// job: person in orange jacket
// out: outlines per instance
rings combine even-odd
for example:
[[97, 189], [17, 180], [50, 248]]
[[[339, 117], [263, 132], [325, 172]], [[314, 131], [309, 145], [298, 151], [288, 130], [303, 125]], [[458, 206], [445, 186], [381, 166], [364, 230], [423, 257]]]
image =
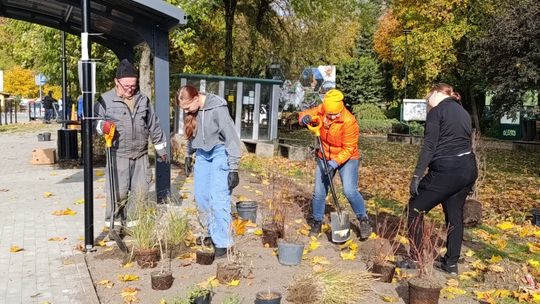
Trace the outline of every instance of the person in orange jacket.
[[344, 193], [359, 221], [360, 239], [367, 239], [372, 231], [371, 225], [366, 210], [364, 200], [358, 189], [359, 153], [358, 149], [359, 129], [358, 124], [353, 114], [345, 108], [343, 101], [344, 97], [343, 93], [336, 89], [331, 89], [326, 94], [321, 105], [301, 112], [299, 116], [299, 123], [304, 126], [311, 125], [314, 116], [319, 116], [323, 125], [320, 130], [320, 137], [328, 165], [329, 172], [324, 172], [324, 167], [321, 150], [317, 154], [317, 165], [315, 175], [315, 185], [312, 202], [312, 220], [310, 236], [316, 236], [320, 235], [325, 208], [325, 202], [330, 182], [327, 176], [333, 177], [338, 171], [343, 185]]

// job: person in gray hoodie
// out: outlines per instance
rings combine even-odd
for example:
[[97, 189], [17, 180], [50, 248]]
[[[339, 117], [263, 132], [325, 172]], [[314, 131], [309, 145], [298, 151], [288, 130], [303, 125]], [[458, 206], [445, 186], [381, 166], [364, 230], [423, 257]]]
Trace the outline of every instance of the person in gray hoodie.
[[221, 257], [225, 256], [227, 249], [232, 246], [231, 224], [232, 220], [230, 207], [231, 201], [231, 192], [239, 184], [238, 168], [241, 155], [241, 141], [235, 130], [234, 123], [229, 113], [226, 100], [216, 95], [199, 93], [193, 86], [186, 85], [178, 90], [177, 97], [179, 105], [185, 112], [184, 125], [185, 136], [188, 141], [185, 163], [186, 177], [191, 173], [192, 165], [192, 154], [195, 153], [194, 178], [194, 186], [195, 198], [201, 217], [205, 219], [210, 236], [215, 248], [215, 257]]

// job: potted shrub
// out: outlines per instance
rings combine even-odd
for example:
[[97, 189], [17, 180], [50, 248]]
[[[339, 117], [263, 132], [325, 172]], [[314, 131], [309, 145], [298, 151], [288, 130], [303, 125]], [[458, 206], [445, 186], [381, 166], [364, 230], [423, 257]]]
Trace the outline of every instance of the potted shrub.
[[413, 226], [413, 232], [415, 225], [423, 225], [423, 231], [422, 238], [417, 246], [411, 241], [410, 251], [416, 259], [416, 265], [418, 269], [417, 275], [408, 280], [409, 292], [409, 304], [437, 304], [443, 284], [436, 279], [433, 274], [435, 261], [439, 257], [441, 248], [444, 243], [442, 236], [445, 236], [448, 229], [444, 229], [442, 225], [437, 224], [431, 221], [425, 220], [423, 215], [419, 215]]
[[128, 229], [129, 233], [133, 240], [133, 255], [139, 266], [143, 268], [151, 268], [156, 267], [160, 257], [158, 248], [156, 248], [157, 244], [156, 235], [156, 228], [157, 218], [155, 208], [151, 208], [149, 203], [141, 202], [138, 206], [135, 212], [135, 218], [130, 220], [137, 222], [134, 226]]
[[364, 303], [364, 299], [371, 291], [371, 284], [373, 280], [372, 274], [366, 271], [343, 271], [336, 269], [331, 269], [320, 272], [307, 274], [296, 278], [292, 284], [287, 289], [288, 293], [286, 299], [290, 302], [297, 304], [318, 303], [332, 303], [337, 304]]
[[227, 248], [227, 258], [225, 261], [217, 263], [216, 278], [221, 284], [226, 284], [232, 282], [230, 281], [239, 280], [242, 276], [243, 266], [241, 253], [233, 247]]
[[213, 246], [211, 246], [207, 245], [204, 241], [203, 237], [200, 237], [201, 245], [197, 246], [196, 255], [196, 263], [202, 265], [210, 265], [213, 263], [215, 256], [215, 252]]
[[255, 300], [255, 304], [279, 304], [281, 301], [282, 296], [280, 292], [274, 291], [269, 290], [267, 291], [257, 292]]
[[[168, 264], [168, 270], [165, 272], [164, 267], [165, 261], [162, 260], [161, 267], [160, 271], [153, 271], [151, 274], [151, 283], [152, 289], [157, 290], [165, 290], [169, 289], [172, 285], [174, 279], [172, 275], [170, 258], [171, 257], [167, 258]], [[167, 241], [169, 232], [168, 225], [159, 227], [157, 232], [159, 248], [161, 257], [165, 257], [167, 252]], [[162, 248], [165, 247], [165, 250]]]
[[[278, 240], [278, 259], [281, 264], [291, 266], [299, 265], [301, 262], [305, 246], [303, 242], [299, 241], [299, 235], [289, 227], [285, 226], [284, 237]], [[287, 210], [287, 208], [283, 206], [283, 210]], [[284, 214], [288, 212], [283, 212]], [[284, 218], [285, 221], [285, 215]]]
[[199, 286], [193, 286], [188, 292], [187, 299], [187, 303], [192, 304], [210, 304], [211, 302], [212, 295], [212, 291], [210, 288]]
[[167, 227], [168, 227], [166, 240], [169, 248], [169, 257], [170, 259], [178, 255], [181, 249], [183, 243], [189, 230], [189, 222], [188, 217], [184, 214], [180, 214], [176, 212], [170, 211], [167, 217]]
[[[376, 274], [377, 274], [381, 282], [392, 282], [396, 266], [392, 262], [397, 252], [401, 245], [398, 238], [399, 236], [399, 232], [402, 227], [402, 220], [400, 219], [398, 223], [394, 225], [388, 222], [389, 215], [385, 214], [383, 222], [377, 222], [376, 228], [377, 238], [369, 240], [372, 245], [372, 262], [371, 271]], [[375, 216], [378, 220], [379, 215]]]

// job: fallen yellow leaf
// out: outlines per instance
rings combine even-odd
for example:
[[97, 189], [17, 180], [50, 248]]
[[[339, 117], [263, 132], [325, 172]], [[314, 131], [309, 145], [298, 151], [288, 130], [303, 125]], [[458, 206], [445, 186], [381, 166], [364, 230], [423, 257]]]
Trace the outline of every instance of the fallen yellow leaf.
[[304, 228], [300, 228], [298, 231], [298, 233], [299, 233], [306, 236], [309, 234], [309, 230]]
[[441, 291], [442, 296], [448, 299], [453, 299], [460, 295], [462, 295], [466, 293], [466, 291], [462, 289], [456, 287], [448, 286], [450, 287], [443, 288]]
[[66, 210], [58, 210], [53, 212], [52, 214], [56, 216], [61, 216], [68, 215], [72, 216], [76, 214], [77, 212], [74, 211], [69, 208], [64, 209]]
[[503, 273], [505, 271], [504, 268], [498, 265], [489, 265], [488, 270], [489, 270], [493, 272], [499, 273]]
[[114, 283], [109, 280], [108, 280], [104, 279], [106, 280], [102, 280], [97, 283], [99, 285], [101, 285], [105, 287], [105, 288], [109, 288], [109, 289], [113, 287], [114, 285]]
[[498, 228], [502, 230], [509, 230], [513, 228], [514, 228], [515, 225], [513, 223], [506, 221], [502, 223], [501, 223], [495, 226]]
[[295, 223], [300, 224], [303, 222], [303, 219], [297, 219], [296, 218]]
[[101, 177], [105, 175], [104, 170], [96, 170], [95, 172], [95, 176], [97, 177]]
[[248, 221], [246, 220], [239, 219], [235, 219], [232, 223], [233, 231], [234, 231], [236, 235], [244, 235], [247, 229], [246, 225]]
[[531, 253], [540, 253], [540, 244], [538, 243], [532, 244], [534, 243], [527, 243], [528, 248]]
[[53, 194], [52, 192], [45, 192], [44, 195], [45, 198], [48, 198], [54, 195]]
[[469, 249], [465, 254], [465, 256], [470, 257], [472, 257], [475, 253], [473, 250]]
[[471, 267], [480, 271], [482, 271], [486, 269], [486, 265], [480, 260], [477, 260], [472, 263], [471, 262]]
[[498, 256], [492, 255], [492, 257], [488, 260], [486, 261], [491, 264], [495, 264], [501, 261], [502, 261], [502, 257], [497, 255]]
[[329, 265], [330, 263], [326, 257], [322, 256], [317, 256], [313, 257], [311, 262], [312, 264]]
[[130, 268], [134, 265], [133, 264], [132, 262], [129, 262], [127, 263], [123, 265], [122, 264], [122, 268]]
[[457, 287], [459, 286], [459, 282], [455, 279], [449, 279], [446, 283], [447, 286], [452, 287]]
[[10, 247], [10, 252], [13, 253], [19, 252], [24, 250], [24, 249], [18, 246], [14, 245]]
[[128, 287], [127, 287], [123, 289], [121, 293], [121, 297], [123, 298], [124, 303], [136, 303], [138, 302], [138, 298], [136, 296], [139, 290], [138, 288]]
[[238, 286], [240, 284], [240, 280], [233, 280], [229, 282], [228, 281], [227, 286], [234, 287]]
[[62, 241], [68, 239], [65, 237], [52, 237], [47, 240], [49, 241]]
[[397, 299], [395, 297], [389, 296], [382, 296], [382, 300], [385, 302], [394, 303], [392, 302], [397, 302]]
[[527, 262], [531, 267], [538, 268], [540, 267], [540, 262], [538, 261], [533, 259], [529, 259]]
[[511, 294], [512, 293], [508, 290], [504, 289], [498, 289], [494, 291], [494, 296], [498, 298], [506, 298], [510, 296]]
[[348, 253], [342, 252], [341, 251], [340, 255], [343, 260], [354, 260], [356, 257], [356, 251], [352, 250], [351, 249]]
[[107, 246], [105, 241], [104, 240], [100, 240], [96, 245], [101, 247], [105, 247]]
[[318, 241], [316, 237], [311, 237], [311, 238], [308, 248], [309, 251], [312, 251], [316, 249], [320, 246], [320, 242]]
[[83, 198], [77, 200], [73, 203], [76, 205], [80, 205], [85, 203], [83, 202], [85, 202]]
[[368, 238], [369, 239], [377, 239], [380, 237], [374, 232], [372, 232]]
[[253, 233], [254, 233], [254, 234], [259, 236], [263, 234], [262, 229], [255, 229]]
[[123, 275], [118, 275], [118, 280], [124, 282], [134, 281], [139, 280], [139, 276], [138, 275], [130, 274], [125, 274]]
[[325, 224], [322, 224], [321, 228], [321, 232], [324, 233], [328, 232], [330, 229], [330, 225], [327, 223], [323, 223]]

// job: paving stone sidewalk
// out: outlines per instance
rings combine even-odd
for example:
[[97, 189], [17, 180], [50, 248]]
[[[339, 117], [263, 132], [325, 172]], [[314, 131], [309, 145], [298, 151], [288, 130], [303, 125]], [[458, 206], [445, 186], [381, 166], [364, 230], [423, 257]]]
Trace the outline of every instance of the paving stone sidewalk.
[[[99, 303], [86, 264], [83, 253], [76, 249], [77, 244], [84, 244], [84, 205], [75, 203], [83, 199], [83, 169], [59, 169], [49, 165], [31, 165], [32, 150], [38, 148], [56, 148], [56, 126], [48, 125], [42, 130], [52, 132], [52, 141], [38, 143], [37, 132], [17, 133], [0, 133], [0, 271], [0, 303], [49, 303], [53, 304], [70, 303]], [[95, 238], [102, 232], [104, 214], [104, 198], [94, 199]], [[94, 196], [103, 197], [103, 177], [94, 175]], [[75, 215], [56, 216], [51, 213], [68, 208], [75, 211]], [[18, 252], [10, 252], [11, 246], [17, 246], [24, 249]], [[60, 241], [48, 240], [51, 238], [66, 238]], [[96, 172], [103, 172], [104, 168], [95, 168]], [[53, 193], [50, 197], [46, 197], [45, 192]]]

